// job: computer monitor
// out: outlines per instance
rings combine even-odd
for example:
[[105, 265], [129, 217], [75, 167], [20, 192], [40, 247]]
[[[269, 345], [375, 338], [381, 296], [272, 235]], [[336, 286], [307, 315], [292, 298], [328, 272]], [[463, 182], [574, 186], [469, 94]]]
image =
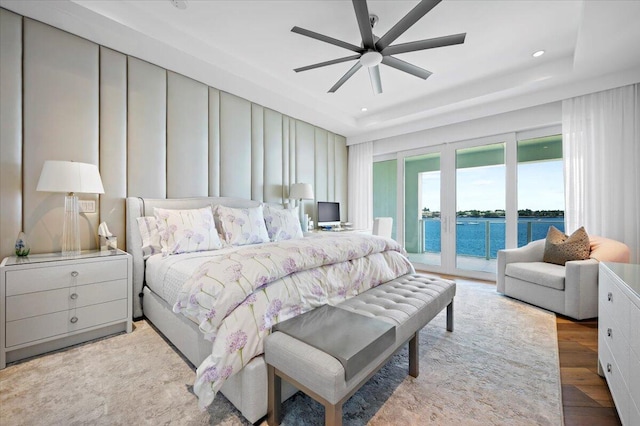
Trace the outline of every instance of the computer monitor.
[[325, 202], [319, 201], [317, 204], [317, 218], [318, 226], [321, 227], [340, 226], [340, 204], [337, 202]]

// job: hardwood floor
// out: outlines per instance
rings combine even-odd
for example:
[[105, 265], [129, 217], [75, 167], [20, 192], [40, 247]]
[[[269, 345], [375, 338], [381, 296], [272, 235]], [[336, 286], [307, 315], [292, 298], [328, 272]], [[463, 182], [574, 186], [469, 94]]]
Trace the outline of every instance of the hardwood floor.
[[557, 328], [563, 401], [564, 419], [566, 426], [615, 425], [621, 424], [605, 380], [597, 374], [598, 326], [597, 319], [577, 321], [558, 315], [556, 320]]

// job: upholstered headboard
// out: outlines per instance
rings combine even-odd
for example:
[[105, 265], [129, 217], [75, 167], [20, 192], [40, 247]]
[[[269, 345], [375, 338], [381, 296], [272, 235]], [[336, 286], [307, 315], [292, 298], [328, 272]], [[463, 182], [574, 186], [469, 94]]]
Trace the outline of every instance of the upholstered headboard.
[[142, 252], [142, 240], [136, 218], [144, 216], [153, 216], [155, 207], [170, 209], [193, 209], [209, 206], [222, 205], [237, 208], [255, 207], [261, 205], [260, 201], [226, 197], [207, 197], [164, 199], [130, 197], [126, 199], [126, 242], [127, 252], [133, 256], [133, 318], [142, 317], [142, 307], [140, 297], [144, 283], [144, 271], [145, 265]]

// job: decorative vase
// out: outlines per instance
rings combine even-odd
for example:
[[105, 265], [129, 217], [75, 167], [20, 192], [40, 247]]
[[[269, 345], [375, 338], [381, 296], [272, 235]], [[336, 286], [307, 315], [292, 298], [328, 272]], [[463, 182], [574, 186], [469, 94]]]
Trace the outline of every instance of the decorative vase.
[[25, 233], [21, 231], [18, 235], [15, 245], [15, 254], [20, 257], [23, 257], [28, 255], [30, 251], [30, 248], [26, 239]]

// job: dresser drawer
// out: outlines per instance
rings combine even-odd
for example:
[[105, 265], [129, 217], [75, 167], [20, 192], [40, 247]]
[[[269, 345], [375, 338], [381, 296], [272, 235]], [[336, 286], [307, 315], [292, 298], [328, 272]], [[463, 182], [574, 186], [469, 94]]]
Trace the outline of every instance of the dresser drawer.
[[602, 309], [603, 315], [612, 317], [625, 338], [629, 339], [629, 326], [631, 302], [616, 282], [617, 278], [611, 276], [608, 271], [604, 271], [600, 282], [602, 285], [600, 296], [599, 305]]
[[631, 303], [630, 314], [630, 328], [629, 335], [630, 345], [632, 350], [640, 360], [640, 301], [638, 301], [638, 305]]
[[629, 393], [624, 381], [621, 373], [608, 347], [606, 345], [599, 347], [599, 360], [604, 371], [605, 377], [611, 392], [618, 413], [623, 425], [630, 424], [628, 423], [629, 415], [629, 405], [630, 401], [629, 397]]
[[[598, 319], [598, 329], [599, 345], [606, 345], [610, 353], [615, 360], [620, 371], [625, 372], [629, 372], [629, 366], [630, 348], [627, 338], [621, 333], [619, 324], [609, 316], [603, 316]], [[629, 376], [624, 376], [623, 379], [627, 386], [629, 381]]]
[[6, 298], [6, 321], [12, 321], [82, 307], [127, 298], [127, 279], [97, 283], [52, 290], [11, 296]]
[[102, 324], [119, 320], [127, 321], [127, 298], [100, 304], [88, 306], [70, 310], [32, 317], [6, 323], [6, 347], [10, 347], [73, 332]]
[[68, 263], [62, 262], [56, 266], [50, 266], [10, 271], [6, 271], [6, 296], [11, 296], [22, 294], [56, 289], [105, 281], [113, 281], [127, 278], [127, 259], [123, 257], [122, 259], [81, 263]]
[[[632, 350], [630, 352], [630, 361], [628, 386], [632, 401], [634, 401], [637, 408], [640, 408], [640, 355]], [[640, 422], [634, 424], [640, 425]]]
[[631, 425], [640, 425], [640, 408], [638, 405], [630, 404], [629, 420], [628, 424]]

